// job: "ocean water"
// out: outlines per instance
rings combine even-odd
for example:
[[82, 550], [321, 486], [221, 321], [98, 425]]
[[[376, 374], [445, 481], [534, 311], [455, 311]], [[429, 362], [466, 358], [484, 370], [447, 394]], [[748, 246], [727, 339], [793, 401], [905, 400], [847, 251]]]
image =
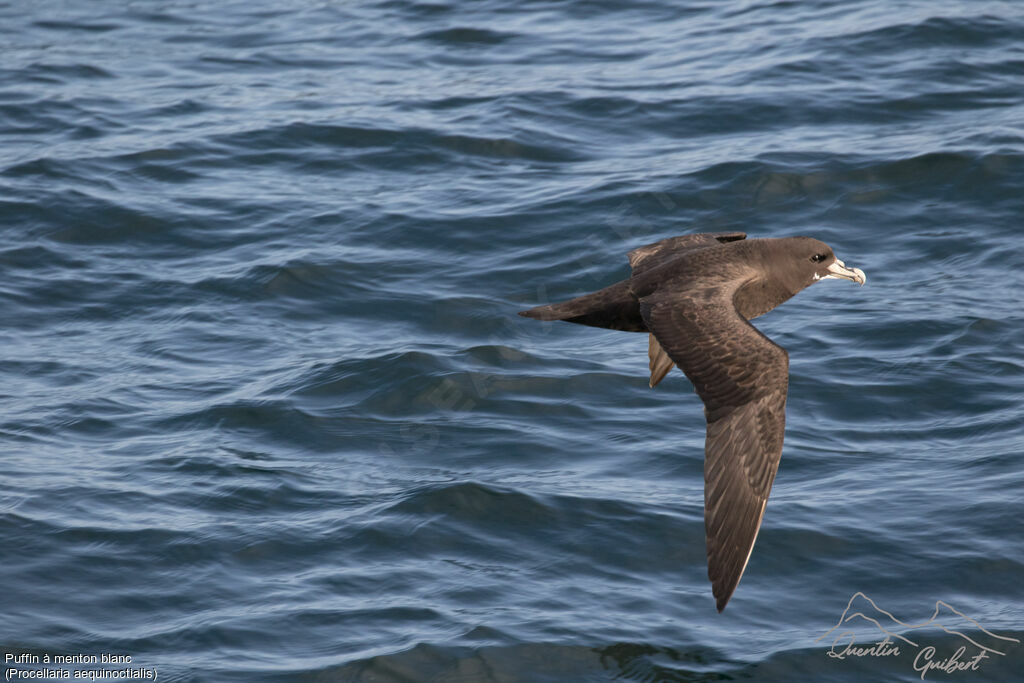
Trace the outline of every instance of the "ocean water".
[[[1024, 3], [1006, 1], [596, 2], [270, 2], [69, 2], [0, 3], [0, 360], [3, 456], [0, 460], [0, 645], [5, 675], [131, 675], [169, 681], [1014, 681], [1024, 667], [1024, 311]], [[628, 276], [628, 250], [673, 234], [740, 229], [755, 237], [815, 235], [868, 275], [866, 287], [831, 281], [815, 285], [756, 323], [791, 355], [786, 446], [760, 536], [744, 578], [725, 612], [717, 614], [706, 575], [702, 505], [702, 405], [681, 372], [647, 387], [647, 336], [522, 319], [516, 311], [591, 291]]]

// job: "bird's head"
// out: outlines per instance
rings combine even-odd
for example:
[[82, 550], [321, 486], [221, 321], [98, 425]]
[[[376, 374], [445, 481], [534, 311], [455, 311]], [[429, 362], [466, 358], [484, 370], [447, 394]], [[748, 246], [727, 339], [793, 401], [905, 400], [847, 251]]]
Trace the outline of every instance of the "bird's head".
[[862, 285], [867, 281], [863, 271], [858, 268], [848, 268], [843, 261], [839, 260], [829, 246], [817, 239], [806, 237], [794, 237], [780, 240], [783, 254], [786, 261], [785, 279], [794, 293], [820, 280], [827, 279], [847, 279]]

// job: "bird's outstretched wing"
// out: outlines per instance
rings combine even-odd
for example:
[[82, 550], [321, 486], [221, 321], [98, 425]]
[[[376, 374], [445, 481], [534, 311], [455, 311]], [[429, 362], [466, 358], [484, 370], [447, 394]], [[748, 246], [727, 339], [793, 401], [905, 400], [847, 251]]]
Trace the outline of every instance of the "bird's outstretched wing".
[[718, 233], [698, 233], [673, 237], [636, 248], [628, 253], [629, 262], [634, 276], [663, 264], [689, 251], [728, 242], [746, 239], [746, 234], [742, 232], [720, 232]]
[[738, 284], [712, 288], [696, 285], [684, 290], [663, 289], [639, 300], [644, 322], [672, 361], [684, 371], [705, 405], [707, 425], [705, 451], [705, 520], [709, 575], [719, 611], [723, 610], [736, 588], [745, 569], [758, 533], [782, 451], [788, 383], [788, 353], [754, 328], [732, 305]]

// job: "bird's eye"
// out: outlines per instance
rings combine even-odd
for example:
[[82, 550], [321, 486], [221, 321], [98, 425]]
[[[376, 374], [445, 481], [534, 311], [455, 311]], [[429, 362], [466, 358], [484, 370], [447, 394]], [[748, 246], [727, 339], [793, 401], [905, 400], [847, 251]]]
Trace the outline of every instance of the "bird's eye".
[[827, 254], [819, 253], [814, 255], [810, 259], [812, 262], [819, 263], [823, 261], [827, 258]]

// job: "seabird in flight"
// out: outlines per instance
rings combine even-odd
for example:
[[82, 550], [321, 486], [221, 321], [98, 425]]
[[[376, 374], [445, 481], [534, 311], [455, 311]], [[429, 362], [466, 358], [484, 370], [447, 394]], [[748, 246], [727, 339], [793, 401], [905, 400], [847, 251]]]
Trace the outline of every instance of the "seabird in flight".
[[705, 524], [709, 577], [719, 613], [725, 608], [747, 566], [762, 520], [782, 451], [788, 383], [788, 353], [747, 322], [764, 314], [819, 280], [837, 278], [864, 284], [866, 279], [862, 270], [845, 266], [824, 242], [807, 237], [746, 240], [742, 231], [685, 235], [666, 239], [629, 252], [632, 277], [595, 292], [565, 302], [523, 310], [520, 315], [541, 320], [560, 320], [610, 329], [649, 333], [650, 387], [654, 387], [675, 365], [683, 371], [702, 400], [707, 423], [705, 450]]

